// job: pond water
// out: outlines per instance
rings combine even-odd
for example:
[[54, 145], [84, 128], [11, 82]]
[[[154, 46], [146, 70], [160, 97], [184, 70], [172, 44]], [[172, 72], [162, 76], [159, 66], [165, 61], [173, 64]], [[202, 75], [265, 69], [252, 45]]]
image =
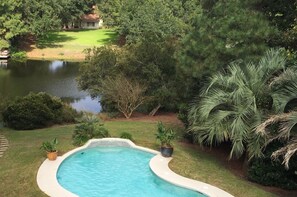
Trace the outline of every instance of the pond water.
[[45, 92], [61, 98], [65, 102], [69, 103], [74, 108], [79, 111], [86, 111], [96, 113], [101, 111], [101, 107], [98, 99], [92, 99], [87, 92], [79, 90], [77, 84], [76, 80], [79, 70], [79, 63], [77, 62], [54, 61], [32, 60], [28, 60], [25, 62], [18, 62], [8, 61], [8, 64], [3, 63], [0, 68], [0, 96], [8, 98], [13, 98], [17, 96], [22, 96], [26, 95], [30, 92]]

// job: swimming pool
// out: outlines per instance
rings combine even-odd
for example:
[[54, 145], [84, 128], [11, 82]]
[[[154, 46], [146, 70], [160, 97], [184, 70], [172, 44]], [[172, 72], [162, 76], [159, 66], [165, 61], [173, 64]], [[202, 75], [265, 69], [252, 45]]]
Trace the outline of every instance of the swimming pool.
[[151, 170], [149, 166], [149, 162], [155, 155], [151, 153], [128, 147], [94, 147], [81, 150], [71, 155], [60, 164], [57, 173], [57, 179], [60, 185], [71, 192], [82, 197], [119, 197], [123, 196], [128, 197], [182, 197], [206, 197], [206, 195], [171, 184], [157, 177]]
[[[168, 165], [172, 158], [165, 158], [161, 156], [160, 152], [136, 145], [131, 140], [116, 138], [105, 138], [101, 139], [91, 139], [83, 146], [72, 150], [60, 156], [54, 161], [45, 160], [39, 167], [36, 178], [38, 186], [43, 192], [49, 196], [58, 197], [84, 197], [88, 195], [98, 196], [102, 193], [96, 193], [100, 190], [109, 190], [109, 193], [103, 196], [112, 197], [114, 191], [121, 187], [122, 192], [126, 190], [126, 185], [131, 186], [128, 193], [134, 193], [135, 188], [141, 188], [142, 192], [140, 197], [146, 197], [145, 190], [150, 187], [157, 187], [162, 190], [166, 190], [177, 195], [181, 195], [187, 197], [192, 195], [200, 197], [200, 192], [210, 197], [234, 197], [234, 196], [217, 187], [200, 181], [191, 179], [178, 175], [171, 170]], [[113, 157], [111, 152], [117, 152], [122, 146], [125, 149], [130, 148], [138, 154], [147, 155], [141, 159], [127, 157], [123, 152], [119, 155]], [[98, 161], [87, 160], [87, 157], [93, 154], [96, 154], [91, 157], [100, 157], [100, 163], [103, 157], [107, 157], [110, 159], [103, 163], [107, 165], [99, 167]], [[122, 179], [123, 183], [115, 183], [119, 178], [111, 175], [125, 173]], [[98, 181], [97, 178], [103, 177], [105, 174], [104, 180], [108, 180], [107, 185]], [[143, 176], [135, 175], [140, 171], [148, 171], [149, 173]], [[77, 192], [83, 192], [88, 189], [91, 194], [77, 194]], [[68, 167], [65, 163], [76, 163], [77, 161], [78, 166], [72, 166], [72, 164]], [[132, 166], [139, 163], [145, 165], [144, 169], [137, 165], [133, 167]], [[159, 197], [164, 194], [148, 194]], [[90, 187], [86, 189], [77, 189], [83, 186]], [[102, 151], [98, 156], [95, 152], [98, 150]], [[114, 184], [110, 187], [106, 187], [110, 182]], [[64, 167], [68, 172], [60, 171]], [[80, 167], [84, 171], [77, 171]], [[84, 179], [89, 174], [89, 179]], [[95, 178], [95, 183], [90, 181]], [[94, 153], [88, 153], [90, 149]], [[146, 165], [149, 160], [149, 167]], [[132, 169], [125, 169], [130, 166]], [[155, 183], [155, 186], [149, 185]], [[129, 158], [127, 162], [125, 158]], [[146, 184], [152, 181], [153, 183]], [[112, 164], [108, 163], [107, 161], [111, 162]], [[147, 177], [153, 175], [151, 178]], [[135, 181], [131, 183], [132, 179]], [[185, 194], [184, 191], [189, 192]], [[124, 196], [130, 197], [125, 194]], [[188, 190], [183, 188], [188, 188]]]

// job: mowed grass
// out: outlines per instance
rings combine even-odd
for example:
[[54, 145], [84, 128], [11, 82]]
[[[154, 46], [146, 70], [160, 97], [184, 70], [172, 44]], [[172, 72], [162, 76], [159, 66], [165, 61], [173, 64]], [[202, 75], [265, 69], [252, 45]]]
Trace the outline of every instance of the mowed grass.
[[39, 40], [37, 43], [39, 48], [48, 47], [56, 47], [58, 46], [63, 48], [80, 47], [88, 47], [99, 46], [108, 44], [112, 43], [116, 39], [116, 35], [117, 35], [115, 31], [111, 29], [97, 29], [95, 30], [79, 30], [55, 32], [51, 32], [47, 34], [44, 38]]
[[[39, 167], [46, 157], [44, 152], [39, 149], [42, 142], [46, 140], [50, 140], [57, 137], [59, 141], [58, 147], [60, 155], [74, 148], [71, 138], [74, 127], [74, 125], [67, 125], [29, 131], [15, 131], [7, 129], [2, 129], [0, 133], [5, 135], [9, 141], [9, 148], [2, 158], [0, 158], [0, 196], [11, 197], [19, 196], [26, 197], [37, 197], [46, 196], [39, 189], [36, 183], [36, 175]], [[174, 144], [175, 149], [174, 158], [169, 166], [176, 172], [182, 175], [201, 181], [209, 183], [227, 191], [235, 196], [246, 197], [271, 197], [275, 195], [266, 192], [247, 181], [234, 175], [212, 156], [200, 150], [176, 141]], [[157, 150], [159, 146], [155, 139], [156, 122], [115, 121], [110, 121], [105, 123], [106, 128], [108, 128], [112, 137], [117, 137], [124, 131], [132, 134], [136, 144]], [[177, 128], [177, 131], [181, 130]]]
[[84, 59], [85, 55], [84, 56], [83, 50], [87, 48], [92, 48], [95, 46], [101, 46], [109, 44], [113, 44], [117, 39], [117, 33], [112, 29], [97, 29], [95, 30], [78, 30], [54, 32], [50, 32], [45, 36], [43, 38], [36, 41], [35, 45], [31, 45], [26, 51], [29, 58], [42, 59], [55, 59], [80, 60]]

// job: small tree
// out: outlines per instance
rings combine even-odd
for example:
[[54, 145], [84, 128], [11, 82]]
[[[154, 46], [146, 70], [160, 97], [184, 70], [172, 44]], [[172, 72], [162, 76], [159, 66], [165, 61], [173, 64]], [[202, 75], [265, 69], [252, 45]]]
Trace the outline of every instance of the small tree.
[[119, 75], [114, 78], [109, 78], [111, 77], [106, 78], [102, 83], [102, 96], [106, 99], [108, 99], [116, 104], [117, 109], [122, 113], [123, 113], [126, 118], [130, 118], [130, 117], [135, 110], [142, 104], [146, 101], [148, 97], [144, 96], [144, 94], [146, 90], [146, 86], [142, 85], [135, 81], [132, 81], [128, 79], [122, 75]]

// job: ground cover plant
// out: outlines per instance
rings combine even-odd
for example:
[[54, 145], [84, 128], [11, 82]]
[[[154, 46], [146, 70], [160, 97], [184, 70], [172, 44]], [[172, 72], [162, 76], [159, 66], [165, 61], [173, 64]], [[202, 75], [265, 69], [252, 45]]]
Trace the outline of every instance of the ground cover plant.
[[[44, 152], [39, 149], [41, 143], [49, 139], [59, 138], [59, 153], [62, 154], [74, 148], [72, 141], [72, 135], [75, 125], [67, 125], [29, 131], [14, 131], [7, 129], [1, 129], [0, 133], [5, 135], [8, 139], [10, 145], [8, 150], [0, 160], [0, 194], [6, 197], [23, 196], [21, 197], [46, 196], [39, 189], [36, 183], [36, 175], [39, 167], [46, 157]], [[208, 154], [199, 149], [191, 147], [179, 142], [175, 141], [175, 148], [174, 159], [170, 164], [171, 169], [182, 175], [212, 184], [219, 187], [236, 196], [247, 197], [261, 196], [262, 197], [272, 197], [274, 195], [259, 188], [253, 184], [233, 174], [220, 163], [215, 157]], [[116, 121], [105, 122], [106, 127], [110, 132], [111, 136], [119, 136], [123, 130], [128, 131], [131, 133], [136, 144], [158, 150], [159, 146], [155, 139], [155, 133], [157, 126], [157, 122]], [[179, 130], [180, 135], [181, 130]]]

